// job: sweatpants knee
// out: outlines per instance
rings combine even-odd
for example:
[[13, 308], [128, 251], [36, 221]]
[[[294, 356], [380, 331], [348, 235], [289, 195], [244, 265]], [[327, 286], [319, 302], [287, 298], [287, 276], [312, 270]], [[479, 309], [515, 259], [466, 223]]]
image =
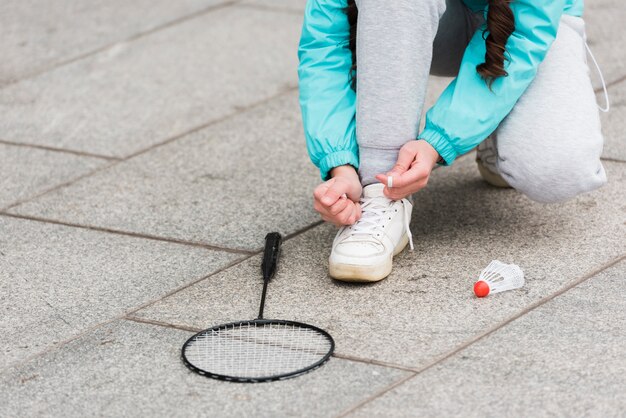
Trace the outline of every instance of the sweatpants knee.
[[497, 165], [499, 171], [509, 184], [534, 200], [546, 203], [560, 202], [574, 197], [579, 194], [597, 189], [606, 183], [606, 174], [600, 160], [603, 143], [600, 118], [585, 56], [584, 37], [584, 23], [581, 18], [565, 15], [561, 20], [557, 37], [538, 69], [536, 76], [505, 119], [499, 125], [495, 134], [499, 159]]
[[518, 160], [498, 160], [498, 169], [503, 178], [514, 188], [534, 201], [542, 203], [559, 203], [570, 199], [580, 194], [592, 191], [601, 187], [607, 182], [606, 173], [602, 164], [599, 159], [592, 161], [588, 159], [565, 160], [561, 163], [556, 163], [548, 160], [540, 161], [535, 160], [526, 162]]

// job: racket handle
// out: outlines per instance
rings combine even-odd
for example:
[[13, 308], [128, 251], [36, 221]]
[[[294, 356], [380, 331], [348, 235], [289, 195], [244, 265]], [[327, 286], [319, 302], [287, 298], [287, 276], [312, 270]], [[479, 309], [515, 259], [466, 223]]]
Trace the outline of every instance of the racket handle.
[[279, 253], [282, 240], [280, 233], [276, 232], [272, 232], [267, 234], [265, 238], [266, 242], [265, 246], [263, 259], [262, 264], [262, 269], [263, 277], [265, 281], [269, 281], [274, 274], [276, 270]]

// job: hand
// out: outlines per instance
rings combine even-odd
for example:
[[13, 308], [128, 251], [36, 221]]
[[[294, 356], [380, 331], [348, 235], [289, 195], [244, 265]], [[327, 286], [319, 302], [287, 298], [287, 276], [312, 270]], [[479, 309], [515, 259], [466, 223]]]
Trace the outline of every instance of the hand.
[[[385, 184], [384, 193], [386, 197], [394, 200], [398, 200], [408, 196], [420, 190], [426, 186], [432, 170], [440, 157], [437, 151], [427, 142], [423, 140], [412, 140], [403, 146], [400, 150], [396, 165], [388, 173], [376, 175], [376, 179]], [[393, 177], [391, 188], [387, 187], [389, 176]]]
[[314, 191], [314, 207], [320, 214], [323, 220], [335, 224], [336, 226], [351, 225], [361, 218], [361, 208], [358, 202], [361, 196], [362, 190], [361, 184], [357, 173], [353, 166], [345, 165], [337, 167], [330, 171], [332, 178], [316, 187]]

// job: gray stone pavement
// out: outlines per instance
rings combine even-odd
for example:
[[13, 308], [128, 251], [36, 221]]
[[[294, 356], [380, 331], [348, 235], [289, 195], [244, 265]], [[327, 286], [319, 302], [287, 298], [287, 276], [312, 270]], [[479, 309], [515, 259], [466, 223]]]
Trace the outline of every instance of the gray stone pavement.
[[[609, 84], [613, 110], [602, 116], [608, 186], [561, 205], [541, 206], [510, 190], [495, 190], [481, 181], [470, 154], [450, 168], [435, 171], [428, 189], [418, 194], [412, 224], [417, 250], [399, 255], [390, 278], [374, 285], [349, 285], [332, 281], [327, 274], [327, 256], [335, 229], [319, 222], [311, 207], [310, 194], [319, 177], [306, 156], [297, 101], [296, 50], [305, 0], [218, 0], [81, 2], [72, 0], [49, 3], [10, 0], [0, 7], [0, 176], [0, 416], [626, 416], [626, 309], [623, 286], [626, 273], [626, 54], [617, 41], [625, 37], [626, 10], [618, 0], [588, 0], [586, 17], [589, 42]], [[248, 385], [217, 382], [189, 373], [179, 360], [180, 347], [193, 331], [217, 323], [254, 316], [260, 290], [260, 250], [265, 232], [279, 229], [286, 237], [279, 270], [268, 295], [267, 316], [307, 321], [327, 329], [337, 339], [336, 355], [321, 369], [296, 379], [275, 383]], [[493, 257], [521, 264], [528, 281], [523, 289], [477, 300], [470, 291], [477, 274]], [[433, 78], [428, 100], [430, 104], [450, 80]], [[600, 86], [593, 68], [594, 86]]]

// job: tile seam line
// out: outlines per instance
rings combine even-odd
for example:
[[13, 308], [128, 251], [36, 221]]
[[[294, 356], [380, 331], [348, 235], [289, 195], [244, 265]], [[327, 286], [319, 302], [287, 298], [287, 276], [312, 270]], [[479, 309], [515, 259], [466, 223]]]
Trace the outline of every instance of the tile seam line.
[[[8, 217], [25, 220], [87, 230], [142, 239], [146, 239], [180, 245], [198, 247], [217, 252], [223, 252], [242, 255], [255, 255], [262, 251], [263, 247], [248, 250], [244, 249], [225, 247], [217, 245], [198, 242], [181, 240], [177, 239], [139, 233], [91, 225], [75, 224], [59, 220], [8, 212], [0, 211], [0, 216]], [[321, 219], [284, 236], [284, 240], [288, 240], [300, 234], [308, 231], [324, 223]]]
[[[8, 212], [8, 211], [21, 205], [36, 199], [46, 194], [70, 185], [92, 175], [109, 168], [125, 160], [120, 160], [114, 162], [107, 166], [100, 167], [91, 172], [70, 181], [57, 186], [36, 196], [23, 200], [0, 209], [0, 216], [2, 216], [53, 224], [96, 231], [101, 232], [167, 242], [183, 245], [194, 246], [216, 251], [228, 252], [238, 254], [256, 254], [260, 249], [247, 250], [227, 247], [223, 247], [216, 245], [182, 240], [135, 232], [84, 224], [78, 224], [47, 218]], [[284, 236], [286, 240], [325, 223], [321, 219]], [[462, 159], [471, 153], [467, 153], [457, 158], [457, 161]], [[433, 168], [433, 171], [441, 167], [437, 166]]]
[[119, 44], [129, 43], [150, 35], [204, 15], [211, 12], [236, 5], [240, 0], [230, 0], [217, 4], [213, 4], [202, 9], [187, 15], [181, 16], [177, 18], [141, 32], [136, 33], [126, 38], [122, 39], [64, 60], [59, 61], [46, 67], [28, 74], [26, 76], [10, 80], [4, 84], [0, 84], [0, 90], [5, 88], [40, 76], [44, 74], [98, 54], [114, 47]]
[[162, 141], [123, 157], [120, 161], [127, 161], [163, 146], [171, 143], [186, 136], [190, 135], [216, 124], [223, 122], [239, 115], [244, 114], [268, 103], [278, 99], [286, 95], [295, 91], [298, 87], [296, 86], [289, 85], [279, 89], [276, 93], [252, 103], [223, 116], [202, 124], [195, 126], [188, 130], [172, 136]]
[[168, 297], [177, 292], [211, 277], [216, 274], [218, 274], [225, 270], [245, 261], [254, 255], [249, 255], [235, 260], [216, 270], [206, 275], [194, 280], [171, 291], [162, 296], [144, 303], [136, 307], [131, 308], [116, 316], [93, 325], [75, 335], [46, 348], [39, 352], [30, 355], [21, 360], [6, 366], [0, 367], [0, 375], [15, 367], [19, 367], [26, 364], [31, 361], [46, 354], [57, 351], [66, 345], [102, 327], [119, 320], [125, 319], [125, 317], [143, 308], [164, 298]]
[[[40, 149], [46, 151], [70, 154], [83, 157], [95, 158], [112, 161], [124, 161], [149, 151], [152, 149], [178, 139], [179, 134], [172, 137], [168, 138], [162, 142], [153, 145], [124, 157], [118, 157], [65, 148], [61, 148], [31, 143], [23, 143], [0, 139], [0, 144], [19, 147]], [[270, 7], [264, 7], [259, 5], [245, 4], [233, 4], [238, 7], [242, 6], [247, 8], [277, 10]], [[610, 157], [601, 157], [601, 160], [622, 163], [626, 161]], [[183, 136], [196, 132], [193, 127], [192, 130], [181, 135]], [[617, 84], [625, 79], [625, 77], [613, 83]], [[596, 93], [603, 91], [602, 89], [595, 90]], [[295, 87], [290, 87], [288, 91], [295, 89]], [[247, 112], [247, 108], [240, 112]], [[208, 122], [205, 127], [212, 123]], [[286, 92], [280, 92], [280, 95]], [[222, 121], [217, 119], [216, 122]], [[204, 128], [199, 127], [200, 130]]]
[[89, 230], [92, 231], [145, 239], [164, 242], [181, 245], [203, 248], [208, 250], [224, 252], [243, 255], [253, 255], [257, 253], [257, 250], [249, 250], [226, 247], [192, 241], [188, 241], [134, 232], [96, 226], [92, 225], [76, 224], [58, 220], [34, 216], [11, 213], [0, 211], [0, 216], [2, 216], [31, 221]]
[[618, 159], [619, 158], [606, 157], [602, 157], [600, 158], [603, 162], [604, 161], [615, 163], [626, 163], [626, 160]]
[[[80, 332], [76, 335], [59, 342], [37, 353], [31, 355], [22, 360], [0, 368], [0, 376], [12, 368], [22, 366], [33, 360], [46, 354], [60, 350], [66, 345], [78, 339], [87, 334], [116, 321], [125, 319], [135, 313], [175, 294], [199, 283], [240, 264], [253, 257], [260, 254], [262, 250], [255, 252], [255, 253], [238, 258], [218, 269], [197, 279], [176, 288], [159, 297], [141, 304], [138, 306], [128, 309], [122, 313], [112, 318], [96, 324]], [[285, 236], [284, 241], [287, 241], [305, 232], [318, 226], [322, 222], [317, 222], [289, 235]]]
[[[615, 86], [625, 81], [626, 79], [626, 75], [623, 75], [623, 76], [616, 78], [616, 79], [609, 82], [606, 85], [607, 90], [610, 88]], [[603, 91], [603, 90], [601, 87], [594, 91], [597, 93], [599, 93]]]
[[53, 147], [49, 146], [30, 143], [23, 143], [11, 141], [0, 139], [0, 144], [4, 145], [11, 146], [26, 148], [32, 148], [47, 151], [73, 155], [83, 157], [95, 158], [105, 160], [115, 161], [120, 160], [120, 158], [81, 151], [69, 149]]
[[[157, 148], [174, 142], [180, 139], [214, 125], [246, 113], [297, 90], [299, 86], [288, 86], [275, 94], [248, 105], [231, 113], [194, 127], [184, 132], [175, 135], [155, 144], [119, 159], [110, 161], [108, 165], [104, 165], [81, 175], [31, 196], [20, 199], [0, 209], [0, 213], [4, 213], [21, 205], [32, 201], [51, 193], [70, 186], [84, 179], [106, 170], [120, 163], [128, 161], [134, 158], [149, 152]], [[472, 153], [473, 149], [471, 151], [458, 157], [457, 162]], [[441, 167], [436, 166], [433, 170]]]
[[457, 347], [423, 366], [417, 369], [413, 375], [405, 379], [399, 383], [397, 382], [378, 392], [359, 403], [340, 413], [337, 418], [346, 417], [364, 406], [380, 397], [416, 376], [458, 354], [476, 343], [510, 324], [529, 313], [551, 301], [575, 287], [589, 280], [616, 265], [626, 260], [626, 254], [621, 255], [599, 266], [587, 273], [562, 287], [555, 292], [535, 302], [516, 314], [495, 325], [486, 331], [463, 343]]
[[[255, 9], [293, 14], [300, 14], [303, 12], [286, 8], [279, 8], [261, 5], [241, 3], [241, 0], [230, 0], [222, 3], [212, 5], [191, 14], [182, 16], [178, 18], [122, 39], [65, 60], [60, 61], [20, 78], [10, 80], [4, 84], [0, 84], [0, 90], [23, 81], [35, 78], [46, 73], [105, 51], [121, 43], [128, 43], [176, 25], [196, 18], [213, 11], [229, 7], [234, 7]], [[626, 80], [626, 76], [622, 76], [607, 83], [606, 87], [608, 88]], [[601, 92], [602, 88], [594, 89], [595, 93]]]
[[[358, 357], [346, 354], [335, 352], [332, 357], [343, 360], [355, 362], [363, 364], [388, 368], [413, 373], [417, 373], [416, 369], [393, 363], [379, 361], [374, 359]], [[177, 324], [146, 318], [134, 316], [129, 314], [122, 319], [142, 324], [145, 324], [194, 333], [194, 334], [205, 330], [206, 328], [201, 328]], [[207, 324], [208, 328], [212, 324]]]
[[[235, 260], [231, 263], [216, 271], [191, 283], [182, 286], [157, 299], [141, 305], [135, 309], [132, 309], [126, 312], [124, 316], [128, 316], [133, 314], [142, 309], [144, 309], [162, 300], [172, 296], [211, 277], [216, 274], [223, 272], [257, 255], [259, 255], [263, 252], [263, 248], [254, 251], [240, 259]], [[305, 232], [318, 226], [323, 221], [320, 221], [309, 225], [291, 234], [287, 235], [283, 238], [283, 243], [292, 239]]]
[[413, 372], [405, 376], [386, 386], [358, 403], [353, 407], [340, 413], [339, 415], [335, 415], [336, 418], [342, 418], [355, 411], [373, 400], [378, 398], [398, 387], [404, 384], [418, 375], [418, 372]]
[[120, 163], [123, 160], [114, 160], [104, 164], [103, 165], [69, 180], [65, 181], [50, 188], [18, 200], [11, 203], [3, 208], [0, 208], [0, 212], [4, 213], [23, 204], [39, 198], [47, 194], [69, 186], [83, 179], [99, 173], [100, 171], [104, 171]]
[[157, 148], [171, 143], [182, 138], [230, 119], [246, 113], [255, 109], [296, 90], [297, 86], [290, 86], [273, 95], [262, 99], [226, 115], [214, 119], [168, 138], [160, 142], [121, 158], [109, 161], [108, 165], [104, 165], [81, 175], [31, 196], [16, 201], [3, 208], [0, 208], [0, 212], [6, 212], [19, 206], [37, 199], [48, 194], [70, 186], [84, 179], [115, 166], [120, 163], [128, 161], [134, 158], [149, 152]]

